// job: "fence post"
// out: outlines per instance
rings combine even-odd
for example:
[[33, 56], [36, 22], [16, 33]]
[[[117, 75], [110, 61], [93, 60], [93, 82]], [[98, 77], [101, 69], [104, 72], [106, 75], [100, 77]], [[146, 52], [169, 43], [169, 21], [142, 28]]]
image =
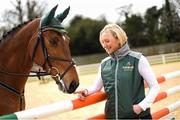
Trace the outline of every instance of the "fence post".
[[166, 64], [165, 55], [162, 54], [162, 60], [163, 64]]

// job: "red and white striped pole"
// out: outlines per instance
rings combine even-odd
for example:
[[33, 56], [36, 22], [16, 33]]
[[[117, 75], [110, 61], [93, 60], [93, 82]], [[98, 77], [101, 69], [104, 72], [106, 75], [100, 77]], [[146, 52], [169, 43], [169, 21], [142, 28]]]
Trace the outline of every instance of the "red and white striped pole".
[[[166, 81], [167, 80], [171, 79], [172, 78], [176, 78], [174, 77], [180, 76], [180, 69], [179, 71], [171, 72], [172, 73], [163, 74], [158, 77], [157, 78], [158, 83], [160, 84]], [[145, 81], [145, 88], [149, 86], [147, 84]]]
[[[47, 105], [37, 108], [29, 109], [24, 111], [16, 112], [13, 114], [19, 119], [32, 119], [43, 118], [49, 116], [53, 114], [63, 113], [64, 112], [71, 111], [80, 108], [97, 103], [102, 101], [106, 99], [107, 97], [107, 96], [104, 92], [100, 91], [102, 92], [98, 92], [89, 96], [84, 100], [77, 99], [61, 102], [56, 103]], [[178, 86], [173, 88], [172, 88], [163, 92], [159, 93], [158, 96], [155, 101], [157, 102], [158, 101], [176, 92], [180, 91], [180, 86]], [[98, 118], [102, 118], [105, 116], [98, 116]], [[5, 118], [7, 117], [2, 117]], [[10, 116], [12, 116], [11, 114]]]
[[[159, 101], [175, 93], [180, 91], [180, 85], [175, 87], [174, 87], [167, 90], [159, 93], [154, 102], [154, 103]], [[175, 109], [179, 107], [180, 107], [180, 104], [179, 103], [175, 103], [177, 104], [170, 105], [170, 107], [165, 108], [157, 112], [152, 115], [153, 118], [156, 118], [165, 114], [167, 115], [167, 112], [169, 115], [170, 111], [176, 110]], [[105, 117], [106, 119], [105, 114], [101, 114], [94, 116], [90, 118], [88, 118], [88, 120], [99, 119], [105, 119]]]
[[180, 107], [180, 100], [176, 102], [167, 106], [164, 108], [163, 108], [160, 110], [152, 114], [152, 118], [155, 119], [159, 119], [165, 116], [174, 111], [178, 108]]
[[[15, 116], [14, 118], [23, 119], [32, 119], [43, 118], [51, 115], [54, 114], [65, 112], [77, 109], [83, 107], [100, 102], [106, 99], [107, 99], [107, 95], [103, 92], [99, 92], [89, 96], [83, 101], [79, 99], [65, 101], [47, 105], [40, 107], [26, 110], [3, 116], [0, 116], [0, 120], [1, 118], [5, 118], [8, 119], [8, 116], [10, 116], [12, 120], [13, 119], [12, 117]], [[167, 79], [172, 78], [176, 76], [180, 75], [180, 71], [177, 71], [172, 73], [166, 74], [162, 77], [158, 77], [158, 83], [161, 83]], [[157, 101], [164, 98], [162, 97], [167, 97], [168, 95], [173, 93], [177, 90], [169, 90], [170, 91], [165, 91], [165, 93], [160, 93], [156, 99], [156, 101]], [[179, 87], [178, 86], [178, 91], [179, 91]], [[175, 91], [173, 92], [171, 91]]]
[[84, 100], [83, 101], [79, 99], [65, 101], [51, 104], [39, 107], [38, 108], [34, 108], [22, 111], [16, 112], [15, 113], [2, 116], [0, 116], [0, 119], [16, 119], [20, 120], [29, 119], [35, 119], [44, 118], [54, 114], [62, 113], [70, 111], [87, 106], [93, 104], [100, 102], [106, 99], [107, 97], [105, 93], [103, 92], [99, 92], [89, 96]]
[[[176, 109], [180, 107], [180, 101], [178, 101], [174, 103], [170, 105], [169, 105], [162, 109], [152, 114], [152, 119], [156, 119], [156, 120], [161, 118], [176, 110]], [[87, 119], [89, 120], [93, 120], [104, 119], [107, 117], [103, 114], [100, 114], [93, 117]]]

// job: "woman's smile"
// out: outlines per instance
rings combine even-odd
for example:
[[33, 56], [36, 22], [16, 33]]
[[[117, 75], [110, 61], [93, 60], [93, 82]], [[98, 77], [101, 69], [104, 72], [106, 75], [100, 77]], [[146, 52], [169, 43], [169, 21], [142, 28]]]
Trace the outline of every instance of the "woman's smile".
[[103, 32], [100, 39], [100, 42], [102, 46], [108, 54], [110, 54], [114, 52], [118, 49], [120, 48], [120, 44], [118, 40], [119, 39], [117, 39], [112, 35], [111, 31], [105, 31], [107, 32]]

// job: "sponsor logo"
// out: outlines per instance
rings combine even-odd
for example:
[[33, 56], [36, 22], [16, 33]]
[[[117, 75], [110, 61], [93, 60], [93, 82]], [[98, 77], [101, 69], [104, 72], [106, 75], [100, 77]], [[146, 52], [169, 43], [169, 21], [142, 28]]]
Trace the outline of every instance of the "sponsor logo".
[[126, 65], [122, 67], [124, 71], [132, 71], [134, 68], [134, 66], [129, 62], [128, 61]]

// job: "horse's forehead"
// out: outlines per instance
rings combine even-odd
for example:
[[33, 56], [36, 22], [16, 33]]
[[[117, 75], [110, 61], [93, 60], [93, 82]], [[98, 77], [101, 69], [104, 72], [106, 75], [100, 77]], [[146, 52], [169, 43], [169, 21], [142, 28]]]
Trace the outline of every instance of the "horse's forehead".
[[49, 37], [53, 34], [51, 33], [56, 33], [54, 34], [58, 35], [58, 37], [60, 37], [65, 41], [69, 41], [70, 39], [67, 34], [66, 32], [62, 32], [52, 29], [48, 29], [45, 31], [48, 31], [47, 37], [48, 35]]

